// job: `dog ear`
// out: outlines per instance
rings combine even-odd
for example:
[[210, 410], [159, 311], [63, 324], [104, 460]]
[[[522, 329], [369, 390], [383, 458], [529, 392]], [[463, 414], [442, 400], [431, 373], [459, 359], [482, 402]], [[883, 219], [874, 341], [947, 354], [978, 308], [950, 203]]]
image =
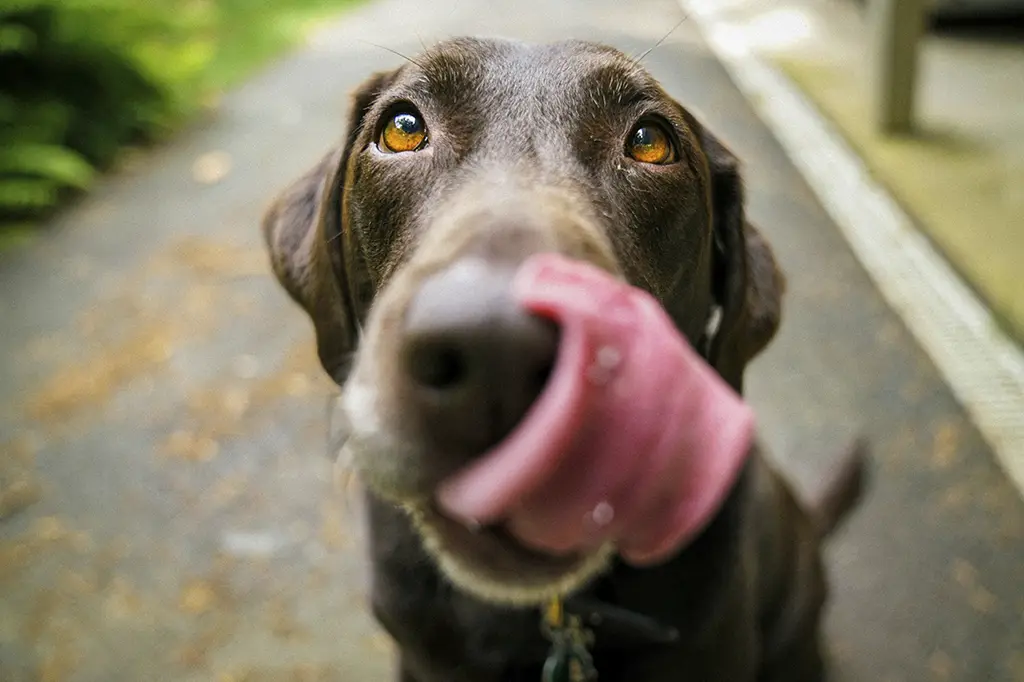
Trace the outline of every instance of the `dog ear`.
[[339, 385], [345, 381], [357, 340], [360, 312], [353, 297], [353, 281], [358, 274], [351, 271], [354, 263], [358, 263], [358, 254], [346, 252], [350, 246], [341, 204], [348, 162], [369, 110], [379, 94], [394, 78], [396, 72], [382, 72], [372, 76], [357, 89], [353, 96], [343, 145], [334, 148], [315, 166], [278, 196], [265, 213], [262, 223], [263, 236], [269, 251], [273, 272], [294, 301], [307, 312], [314, 324], [319, 358], [326, 371]]
[[785, 281], [771, 248], [760, 232], [745, 220], [743, 186], [738, 159], [715, 136], [702, 127], [700, 135], [711, 178], [711, 209], [713, 228], [712, 290], [715, 301], [722, 308], [718, 327], [711, 343], [708, 360], [735, 390], [742, 392], [744, 367], [765, 348], [774, 336], [779, 326]]

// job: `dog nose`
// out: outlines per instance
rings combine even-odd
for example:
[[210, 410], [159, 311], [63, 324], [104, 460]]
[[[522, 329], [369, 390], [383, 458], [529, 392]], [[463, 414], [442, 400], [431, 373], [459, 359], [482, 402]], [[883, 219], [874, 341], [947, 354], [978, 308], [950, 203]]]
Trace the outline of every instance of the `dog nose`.
[[456, 264], [424, 281], [407, 311], [401, 344], [409, 411], [433, 446], [447, 453], [469, 456], [479, 454], [501, 441], [519, 422], [543, 390], [555, 362], [559, 334], [555, 324], [531, 314], [516, 304], [511, 291], [514, 270], [474, 260]]

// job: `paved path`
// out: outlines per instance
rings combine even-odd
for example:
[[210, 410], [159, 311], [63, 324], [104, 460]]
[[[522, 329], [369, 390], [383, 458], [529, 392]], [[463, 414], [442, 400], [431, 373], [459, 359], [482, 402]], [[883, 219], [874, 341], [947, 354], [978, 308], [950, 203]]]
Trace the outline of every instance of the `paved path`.
[[[358, 526], [351, 506], [331, 494], [325, 447], [325, 407], [330, 390], [315, 366], [310, 325], [271, 280], [256, 232], [260, 212], [271, 194], [307, 167], [341, 131], [345, 95], [367, 72], [397, 63], [397, 57], [362, 40], [411, 53], [437, 38], [460, 33], [497, 34], [540, 40], [571, 36], [600, 39], [636, 53], [652, 45], [680, 16], [673, 0], [527, 0], [510, 4], [467, 0], [435, 4], [390, 0], [360, 9], [326, 31], [306, 49], [227, 97], [218, 116], [144, 159], [65, 215], [32, 248], [0, 256], [0, 491], [0, 681], [388, 680], [388, 645], [366, 616]], [[810, 481], [849, 436], [863, 429], [877, 445], [876, 483], [868, 502], [828, 552], [837, 585], [828, 624], [840, 681], [1024, 681], [1024, 507], [934, 370], [881, 300], [809, 191], [689, 26], [684, 26], [644, 60], [675, 94], [713, 123], [746, 161], [751, 213], [776, 245], [791, 282], [783, 333], [753, 372], [749, 385], [766, 440], [801, 481]], [[39, 498], [18, 514], [12, 510], [35, 495]]]

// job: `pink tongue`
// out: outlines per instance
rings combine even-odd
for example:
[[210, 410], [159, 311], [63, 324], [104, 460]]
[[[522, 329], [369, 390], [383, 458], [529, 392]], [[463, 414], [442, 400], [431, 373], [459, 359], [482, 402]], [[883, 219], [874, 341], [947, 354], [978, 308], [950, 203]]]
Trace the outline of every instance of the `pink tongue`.
[[561, 343], [556, 366], [546, 389], [518, 427], [501, 444], [444, 482], [438, 492], [439, 505], [450, 515], [476, 525], [503, 521], [523, 543], [554, 552], [576, 551], [611, 538], [626, 558], [639, 564], [665, 558], [704, 527], [729, 491], [749, 449], [753, 428], [752, 414], [741, 400], [691, 348], [653, 298], [598, 269], [551, 253], [530, 258], [517, 275], [514, 294], [532, 312], [552, 318], [561, 326]]

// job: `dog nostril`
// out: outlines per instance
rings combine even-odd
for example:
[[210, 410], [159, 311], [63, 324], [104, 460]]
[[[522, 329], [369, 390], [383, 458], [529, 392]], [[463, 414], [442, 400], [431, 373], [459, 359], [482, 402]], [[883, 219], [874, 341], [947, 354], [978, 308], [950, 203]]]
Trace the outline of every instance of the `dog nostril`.
[[424, 341], [413, 346], [407, 358], [410, 376], [420, 386], [436, 390], [443, 390], [453, 388], [464, 381], [469, 371], [464, 354], [456, 347], [450, 344], [436, 341]]
[[435, 450], [449, 456], [476, 456], [502, 440], [519, 424], [546, 387], [556, 367], [560, 333], [558, 325], [523, 308], [511, 295], [514, 270], [477, 265], [475, 261], [457, 264], [424, 280], [408, 306], [400, 333], [397, 381], [400, 399], [395, 404], [410, 419], [410, 429], [419, 432]]

